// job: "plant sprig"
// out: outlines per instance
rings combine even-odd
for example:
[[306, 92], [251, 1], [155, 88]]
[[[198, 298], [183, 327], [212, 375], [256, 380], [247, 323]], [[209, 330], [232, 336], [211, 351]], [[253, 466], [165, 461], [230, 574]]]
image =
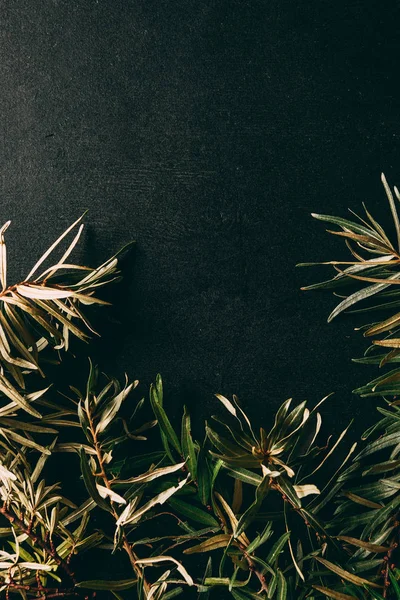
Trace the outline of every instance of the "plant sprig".
[[[0, 229], [0, 286], [0, 416], [0, 592], [19, 595], [24, 600], [62, 598], [88, 599], [96, 597], [147, 600], [166, 600], [181, 595], [186, 598], [232, 597], [236, 600], [395, 599], [400, 600], [399, 544], [400, 540], [400, 406], [395, 397], [400, 381], [397, 368], [357, 390], [362, 395], [390, 396], [359, 443], [349, 441], [348, 426], [334, 439], [323, 431], [321, 414], [328, 396], [310, 409], [305, 402], [284, 401], [271, 422], [253, 424], [236, 397], [216, 396], [226, 413], [208, 420], [199, 440], [194, 436], [190, 413], [185, 406], [179, 428], [169, 417], [160, 374], [150, 387], [149, 400], [137, 399], [138, 381], [120, 383], [100, 372], [91, 362], [85, 390], [71, 386], [72, 397], [59, 404], [54, 400], [44, 364], [68, 349], [71, 335], [86, 342], [94, 332], [86, 316], [85, 305], [105, 303], [96, 294], [101, 287], [119, 279], [116, 255], [95, 270], [69, 263], [69, 257], [83, 231], [80, 218], [59, 237], [20, 284], [8, 286], [5, 235], [9, 222]], [[353, 259], [345, 263], [329, 262], [337, 271], [331, 280], [307, 288], [335, 288], [347, 283], [368, 285], [349, 294], [333, 311], [330, 320], [359, 302], [379, 298], [381, 303], [365, 309], [393, 310], [400, 302], [397, 286], [400, 280], [400, 226], [396, 208], [397, 190], [392, 193], [383, 178], [397, 237], [394, 243], [368, 211], [356, 222], [323, 215], [313, 215], [340, 228], [334, 234], [344, 237]], [[365, 327], [366, 336], [381, 335], [361, 362], [381, 364], [400, 362], [400, 349], [393, 345], [400, 323], [398, 314]], [[74, 237], [55, 264], [45, 267], [45, 262], [71, 233]], [[45, 378], [45, 386], [37, 390], [35, 373]], [[59, 469], [59, 451], [64, 453], [65, 473]], [[377, 347], [391, 349], [383, 356], [375, 353]], [[346, 445], [346, 449], [338, 461], [337, 448]], [[98, 567], [105, 553], [108, 568]]]

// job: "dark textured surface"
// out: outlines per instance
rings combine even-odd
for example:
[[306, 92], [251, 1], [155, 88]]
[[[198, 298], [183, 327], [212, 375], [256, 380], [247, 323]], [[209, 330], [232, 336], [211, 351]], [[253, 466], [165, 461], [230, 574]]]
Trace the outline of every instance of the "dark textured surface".
[[326, 326], [326, 316], [334, 301], [327, 295], [301, 294], [299, 287], [320, 274], [294, 270], [296, 261], [331, 258], [340, 243], [323, 234], [324, 227], [310, 219], [310, 211], [345, 213], [348, 206], [357, 209], [364, 199], [377, 216], [386, 207], [378, 176], [383, 169], [392, 182], [400, 182], [400, 115], [398, 93], [399, 3], [389, 0], [382, 8], [379, 3], [355, 1], [231, 0], [227, 1], [47, 0], [36, 2], [1, 0], [0, 65], [0, 132], [1, 218], [14, 220], [8, 235], [12, 277], [21, 277], [57, 234], [88, 207], [90, 228], [83, 250], [93, 263], [102, 260], [132, 238], [138, 240], [133, 283], [121, 288], [116, 315], [124, 325], [107, 328], [98, 350], [113, 372], [127, 372], [148, 384], [159, 370], [165, 377], [170, 405], [188, 403], [196, 417], [207, 417], [216, 408], [212, 392], [237, 393], [253, 415], [268, 415], [289, 395], [314, 401], [333, 390], [338, 393], [326, 409], [329, 420], [342, 427], [352, 414], [369, 423], [371, 405], [352, 397], [350, 390], [367, 377], [364, 368], [350, 364], [350, 357], [360, 353], [360, 334], [353, 333], [348, 319]]

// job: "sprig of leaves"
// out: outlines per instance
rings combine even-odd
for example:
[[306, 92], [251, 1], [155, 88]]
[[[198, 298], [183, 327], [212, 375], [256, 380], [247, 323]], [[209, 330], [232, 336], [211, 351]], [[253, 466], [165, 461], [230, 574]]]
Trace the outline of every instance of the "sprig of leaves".
[[[40, 451], [44, 448], [35, 441], [35, 436], [42, 434], [53, 434], [62, 424], [71, 425], [70, 412], [62, 409], [48, 394], [50, 387], [48, 380], [39, 390], [36, 374], [45, 379], [45, 366], [47, 362], [57, 361], [63, 351], [68, 351], [71, 336], [87, 342], [95, 332], [82, 308], [91, 305], [104, 305], [109, 304], [96, 295], [102, 287], [121, 278], [118, 269], [118, 253], [95, 269], [69, 262], [70, 256], [81, 236], [84, 227], [80, 217], [62, 233], [36, 263], [21, 283], [7, 285], [7, 258], [4, 234], [11, 222], [6, 223], [0, 230], [0, 281], [2, 289], [0, 293], [0, 434]], [[72, 239], [59, 257], [50, 262], [54, 255], [73, 234]]]
[[[121, 383], [100, 373], [91, 363], [85, 391], [71, 387], [74, 397], [60, 407], [50, 396], [49, 386], [33, 390], [34, 373], [44, 376], [46, 360], [68, 349], [70, 335], [86, 341], [93, 332], [81, 305], [105, 303], [97, 297], [97, 289], [119, 278], [116, 256], [94, 270], [67, 262], [83, 230], [79, 219], [50, 247], [21, 284], [7, 287], [7, 264], [4, 237], [8, 222], [0, 230], [0, 341], [0, 453], [0, 592], [18, 594], [23, 600], [74, 597], [81, 599], [103, 593], [121, 600], [134, 596], [139, 600], [165, 600], [181, 595], [202, 600], [222, 593], [235, 599], [310, 600], [400, 599], [399, 541], [400, 529], [400, 402], [395, 399], [400, 380], [397, 368], [357, 390], [360, 395], [391, 396], [359, 444], [351, 443], [339, 462], [335, 450], [347, 441], [348, 426], [336, 439], [323, 435], [321, 411], [325, 398], [311, 409], [290, 399], [284, 402], [269, 425], [255, 427], [235, 397], [216, 396], [226, 411], [222, 418], [212, 417], [203, 431], [193, 427], [188, 409], [184, 408], [180, 428], [168, 417], [161, 375], [150, 388], [149, 401], [133, 401], [139, 381]], [[332, 280], [307, 287], [334, 289], [342, 285], [373, 284], [351, 292], [333, 311], [330, 320], [359, 302], [379, 298], [380, 304], [360, 310], [391, 310], [400, 304], [397, 288], [400, 278], [400, 223], [396, 207], [399, 191], [392, 192], [383, 178], [398, 240], [394, 243], [368, 211], [358, 222], [322, 215], [313, 216], [338, 226], [354, 259], [345, 263], [329, 262], [337, 270]], [[400, 362], [400, 349], [395, 345], [400, 324], [397, 314], [364, 328], [366, 336], [382, 335], [359, 362], [383, 364]], [[59, 260], [46, 269], [45, 262], [75, 228], [75, 235]], [[64, 452], [68, 476], [54, 478], [58, 450]], [[99, 555], [108, 551], [111, 566], [105, 575], [97, 566]], [[57, 440], [61, 426], [70, 441]], [[390, 347], [388, 354], [376, 354], [376, 347]], [[149, 437], [150, 452], [144, 447]], [[116, 566], [121, 575], [111, 573]]]
[[[396, 311], [400, 306], [400, 228], [397, 204], [400, 198], [400, 193], [395, 186], [393, 194], [383, 174], [382, 180], [390, 208], [397, 240], [393, 241], [364, 205], [365, 217], [360, 217], [351, 211], [357, 220], [355, 221], [327, 215], [313, 214], [314, 218], [335, 225], [340, 230], [327, 230], [332, 234], [344, 238], [352, 259], [348, 261], [329, 261], [321, 264], [332, 266], [336, 273], [331, 279], [315, 284], [303, 287], [304, 290], [329, 289], [335, 291], [350, 286], [352, 291], [342, 299], [328, 317], [329, 322], [345, 311], [349, 312], [372, 315], [376, 313], [385, 315], [380, 319], [359, 328], [363, 330], [366, 338], [375, 338], [362, 359], [356, 359], [360, 363], [384, 365], [396, 363], [400, 360], [400, 313]], [[394, 369], [354, 391], [362, 396], [394, 396], [400, 392], [398, 369]], [[298, 266], [308, 266], [315, 263], [302, 263]]]

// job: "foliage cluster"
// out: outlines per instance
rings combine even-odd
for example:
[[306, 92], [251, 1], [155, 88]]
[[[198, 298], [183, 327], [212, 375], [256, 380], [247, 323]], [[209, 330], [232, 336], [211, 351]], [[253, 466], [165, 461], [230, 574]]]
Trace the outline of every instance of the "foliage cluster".
[[[193, 435], [190, 415], [185, 407], [179, 426], [168, 418], [160, 375], [150, 388], [148, 401], [138, 395], [138, 381], [120, 383], [91, 364], [84, 388], [73, 385], [62, 396], [49, 378], [49, 365], [59, 361], [76, 338], [86, 341], [94, 331], [86, 315], [86, 305], [107, 304], [97, 296], [102, 287], [120, 278], [117, 255], [95, 269], [72, 264], [68, 259], [82, 232], [80, 219], [58, 238], [19, 285], [7, 286], [4, 234], [9, 222], [0, 231], [0, 515], [0, 594], [7, 599], [18, 594], [22, 599], [101, 598], [164, 600], [178, 596], [203, 600], [214, 598], [295, 600], [329, 598], [338, 600], [400, 598], [400, 400], [400, 369], [391, 367], [400, 361], [400, 255], [400, 227], [395, 198], [383, 177], [397, 237], [395, 244], [368, 211], [355, 221], [324, 215], [313, 216], [340, 229], [331, 232], [344, 238], [352, 260], [328, 262], [336, 271], [331, 279], [307, 288], [349, 289], [331, 315], [330, 320], [346, 310], [387, 315], [362, 327], [365, 337], [375, 339], [359, 362], [383, 368], [385, 373], [354, 392], [379, 397], [379, 417], [356, 444], [348, 440], [348, 426], [335, 440], [323, 432], [321, 412], [328, 397], [312, 407], [286, 400], [269, 425], [254, 427], [237, 399], [217, 395], [226, 416], [211, 418], [200, 437]], [[73, 239], [52, 266], [45, 265], [71, 235]]]

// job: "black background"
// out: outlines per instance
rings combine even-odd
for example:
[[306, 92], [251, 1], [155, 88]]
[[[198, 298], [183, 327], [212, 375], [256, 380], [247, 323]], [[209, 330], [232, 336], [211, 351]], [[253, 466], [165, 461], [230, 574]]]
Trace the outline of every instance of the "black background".
[[329, 295], [299, 292], [300, 285], [320, 279], [324, 273], [295, 269], [296, 262], [342, 257], [341, 241], [324, 234], [324, 226], [310, 218], [311, 211], [345, 215], [348, 207], [358, 210], [363, 200], [381, 221], [387, 209], [379, 175], [383, 169], [392, 184], [400, 181], [400, 118], [398, 94], [399, 35], [399, 2], [262, 0], [158, 0], [45, 0], [38, 2], [1, 0], [0, 75], [0, 216], [13, 221], [7, 235], [11, 281], [24, 276], [46, 247], [87, 208], [88, 230], [75, 260], [87, 258], [92, 265], [99, 263], [131, 239], [138, 240], [133, 268], [127, 268], [126, 284], [115, 289], [113, 321], [105, 320], [103, 337], [94, 351], [104, 367], [113, 374], [127, 373], [147, 386], [158, 371], [163, 374], [172, 413], [187, 402], [197, 422], [217, 409], [213, 393], [237, 393], [250, 414], [267, 422], [278, 405], [289, 396], [314, 402], [331, 391], [337, 392], [325, 408], [327, 423], [342, 428], [354, 415], [359, 429], [371, 422], [373, 405], [351, 395], [352, 388], [369, 378], [365, 367], [352, 364], [350, 358], [361, 354], [365, 345], [348, 317], [328, 325], [325, 318], [335, 302]]

